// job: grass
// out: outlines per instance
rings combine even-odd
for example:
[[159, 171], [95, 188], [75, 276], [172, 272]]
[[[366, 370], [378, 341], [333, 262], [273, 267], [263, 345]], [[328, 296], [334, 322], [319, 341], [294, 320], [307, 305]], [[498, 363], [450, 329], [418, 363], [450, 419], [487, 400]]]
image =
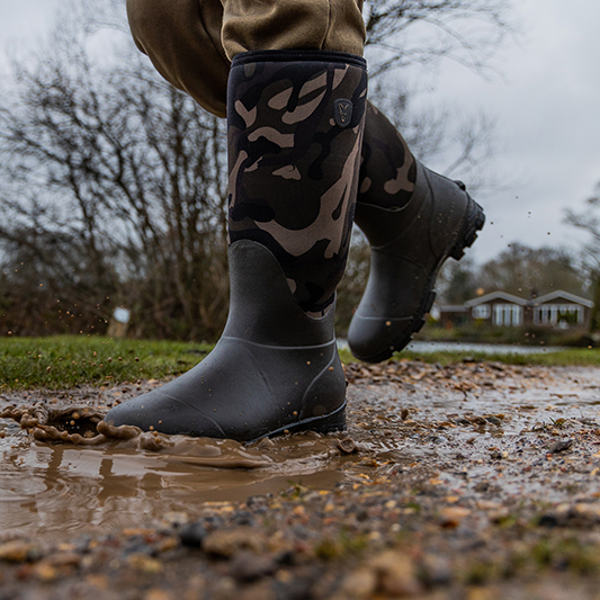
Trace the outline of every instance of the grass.
[[20, 338], [0, 337], [0, 391], [36, 388], [63, 389], [86, 384], [99, 385], [115, 383], [134, 382], [139, 379], [160, 378], [183, 373], [196, 364], [207, 354], [211, 347], [202, 344], [161, 341], [117, 340], [94, 336], [58, 336], [45, 338]]
[[543, 351], [527, 354], [484, 353], [480, 352], [456, 351], [415, 352], [411, 351], [404, 351], [395, 355], [395, 359], [416, 359], [431, 363], [438, 363], [445, 365], [455, 362], [463, 362], [468, 360], [501, 362], [505, 364], [518, 365], [563, 366], [600, 366], [600, 348], [570, 348], [556, 351]]
[[[406, 350], [395, 354], [392, 360], [419, 360], [433, 364], [438, 363], [444, 366], [453, 363], [471, 361], [487, 361], [515, 365], [566, 366], [600, 366], [600, 348], [572, 348], [555, 351], [541, 351], [527, 354], [488, 353], [480, 352], [445, 350], [441, 351], [421, 352]], [[341, 349], [340, 354], [343, 363], [356, 362], [348, 349]]]
[[[66, 389], [81, 385], [102, 385], [135, 381], [139, 379], [162, 378], [181, 374], [199, 362], [212, 348], [205, 344], [164, 341], [118, 340], [94, 336], [60, 336], [44, 338], [24, 338], [0, 337], [0, 392], [35, 388]], [[503, 362], [507, 364], [561, 366], [600, 366], [600, 349], [568, 349], [524, 355], [510, 354], [490, 354], [448, 351], [425, 353], [406, 351], [395, 355], [395, 359], [415, 359], [444, 365], [471, 359]], [[343, 362], [348, 363], [355, 360], [347, 349], [339, 352]]]

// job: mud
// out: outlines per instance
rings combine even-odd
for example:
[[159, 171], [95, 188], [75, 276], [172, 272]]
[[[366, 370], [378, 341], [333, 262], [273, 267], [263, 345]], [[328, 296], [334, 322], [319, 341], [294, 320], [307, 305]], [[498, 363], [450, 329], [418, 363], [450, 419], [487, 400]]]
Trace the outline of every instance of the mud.
[[[0, 430], [0, 518], [4, 533], [38, 536], [146, 526], [167, 512], [185, 511], [193, 517], [201, 513], [206, 502], [243, 501], [251, 495], [280, 493], [293, 482], [327, 491], [378, 470], [383, 476], [388, 469], [408, 468], [416, 463], [439, 471], [439, 476], [462, 492], [501, 477], [503, 495], [539, 495], [549, 501], [565, 500], [563, 474], [559, 471], [548, 477], [534, 478], [520, 467], [532, 453], [543, 458], [561, 438], [590, 432], [592, 446], [599, 443], [600, 373], [595, 369], [531, 369], [494, 364], [442, 367], [420, 363], [399, 363], [377, 369], [352, 365], [348, 367], [350, 412], [348, 431], [338, 435], [298, 434], [244, 445], [233, 441], [144, 433], [133, 427], [112, 428], [101, 420], [106, 411], [107, 392], [92, 390], [47, 399], [38, 394], [2, 395]], [[109, 391], [109, 405], [140, 393], [127, 385]], [[539, 431], [552, 432], [554, 442], [540, 444]], [[586, 481], [588, 493], [600, 493], [600, 485]], [[580, 479], [572, 475], [569, 490]], [[570, 460], [558, 457], [558, 462], [568, 466]]]
[[[346, 368], [350, 411], [348, 431], [334, 435], [300, 434], [243, 445], [229, 440], [195, 439], [141, 432], [132, 428], [109, 428], [101, 419], [110, 406], [158, 385], [158, 381], [103, 389], [79, 389], [52, 396], [41, 392], [0, 395], [0, 541], [31, 539], [48, 544], [90, 536], [122, 536], [124, 531], [181, 531], [173, 523], [202, 523], [200, 529], [223, 529], [265, 518], [256, 535], [290, 538], [289, 552], [310, 546], [316, 570], [323, 560], [340, 559], [335, 569], [350, 576], [357, 559], [339, 553], [339, 541], [357, 537], [372, 554], [410, 542], [411, 582], [400, 595], [423, 595], [430, 585], [459, 595], [455, 586], [487, 581], [494, 569], [479, 573], [481, 561], [512, 573], [515, 553], [521, 547], [525, 555], [534, 557], [549, 528], [560, 527], [565, 536], [575, 526], [577, 543], [600, 554], [600, 369], [523, 367], [470, 362], [443, 367], [414, 361], [403, 361], [372, 367], [353, 364]], [[334, 577], [322, 597], [371, 597], [370, 593], [344, 596], [344, 580]], [[446, 565], [439, 583], [431, 582], [429, 561]], [[209, 583], [199, 597], [221, 597]], [[563, 582], [565, 595], [553, 590], [555, 597], [573, 597], [573, 588]], [[221, 577], [205, 562], [207, 582]], [[600, 562], [584, 562], [590, 573], [600, 573]], [[557, 549], [559, 566], [574, 560]], [[270, 563], [264, 577], [281, 568]], [[288, 598], [289, 588], [281, 594], [260, 596]], [[319, 591], [300, 597], [321, 598]], [[371, 562], [362, 565], [374, 577]], [[555, 565], [550, 556], [543, 568]]]

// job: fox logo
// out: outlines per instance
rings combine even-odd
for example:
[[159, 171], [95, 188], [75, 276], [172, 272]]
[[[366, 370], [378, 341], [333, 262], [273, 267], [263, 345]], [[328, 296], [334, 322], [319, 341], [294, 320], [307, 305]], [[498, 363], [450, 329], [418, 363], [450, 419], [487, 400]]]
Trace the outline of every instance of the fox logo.
[[334, 115], [334, 119], [337, 125], [342, 128], [346, 127], [350, 124], [352, 116], [353, 106], [352, 101], [345, 99], [337, 99], [335, 102]]

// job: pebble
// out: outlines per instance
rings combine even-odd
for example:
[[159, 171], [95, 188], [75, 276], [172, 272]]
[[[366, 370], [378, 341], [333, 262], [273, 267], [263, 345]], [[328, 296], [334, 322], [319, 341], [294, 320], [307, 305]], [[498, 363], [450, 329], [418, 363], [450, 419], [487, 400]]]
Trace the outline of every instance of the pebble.
[[156, 574], [162, 572], [163, 568], [163, 564], [158, 560], [150, 557], [144, 554], [132, 554], [127, 557], [127, 564], [134, 569], [149, 574]]
[[345, 454], [351, 454], [356, 452], [357, 448], [356, 444], [353, 440], [349, 438], [345, 438], [337, 441], [337, 445], [341, 452]]
[[145, 593], [143, 597], [144, 600], [171, 600], [175, 597], [173, 595], [162, 589], [154, 588]]
[[591, 523], [595, 523], [600, 522], [600, 503], [576, 503], [571, 512], [571, 514], [576, 518], [583, 519]]
[[557, 441], [551, 448], [550, 451], [553, 455], [554, 454], [563, 452], [571, 448], [573, 444], [573, 439], [565, 439]]
[[445, 557], [430, 554], [426, 554], [422, 560], [421, 567], [421, 575], [426, 584], [430, 586], [439, 585], [447, 585], [452, 579], [452, 571], [450, 561]]
[[160, 540], [155, 546], [157, 553], [164, 553], [173, 550], [178, 547], [179, 543], [179, 539], [175, 537], [171, 536], [170, 537], [166, 537]]
[[155, 551], [154, 547], [145, 540], [144, 537], [145, 536], [137, 535], [126, 541], [127, 543], [123, 551], [125, 555], [138, 554], [153, 555]]
[[470, 515], [471, 511], [468, 509], [456, 506], [445, 507], [440, 510], [440, 522], [441, 526], [450, 528], [460, 526], [461, 521]]
[[360, 568], [346, 577], [342, 584], [338, 597], [350, 600], [360, 600], [368, 598], [374, 594], [376, 590], [378, 581], [376, 573], [374, 569], [366, 568]]
[[227, 600], [232, 599], [237, 597], [239, 600], [239, 592], [236, 596], [236, 583], [234, 579], [230, 577], [221, 577], [214, 586], [213, 591], [213, 597], [218, 600]]
[[377, 582], [376, 589], [384, 594], [388, 594], [392, 596], [407, 596], [420, 594], [421, 586], [418, 580], [415, 566], [413, 560], [406, 554], [402, 552], [394, 550], [390, 550], [384, 552], [375, 558], [370, 562], [370, 566], [376, 577]]
[[184, 546], [194, 548], [201, 548], [204, 540], [207, 534], [206, 530], [200, 522], [188, 522], [179, 530], [179, 539]]
[[274, 573], [277, 569], [277, 565], [273, 557], [269, 556], [262, 556], [246, 550], [238, 553], [232, 561], [230, 565], [230, 575], [240, 582], [246, 582], [253, 581]]
[[49, 583], [55, 581], [59, 576], [58, 570], [54, 567], [46, 562], [42, 562], [35, 566], [33, 573], [35, 577], [41, 581]]
[[216, 531], [207, 535], [203, 543], [203, 547], [206, 553], [228, 558], [233, 556], [237, 552], [243, 550], [249, 550], [259, 554], [266, 545], [264, 537], [258, 532], [246, 527], [241, 527], [232, 531]]
[[0, 560], [8, 562], [21, 563], [34, 559], [38, 553], [37, 548], [32, 543], [19, 540], [14, 540], [0, 545]]
[[81, 564], [82, 556], [78, 554], [69, 552], [60, 552], [50, 556], [45, 559], [44, 562], [54, 567], [77, 567]]
[[556, 515], [550, 514], [543, 514], [538, 520], [537, 525], [541, 527], [553, 528], [559, 526], [559, 520]]

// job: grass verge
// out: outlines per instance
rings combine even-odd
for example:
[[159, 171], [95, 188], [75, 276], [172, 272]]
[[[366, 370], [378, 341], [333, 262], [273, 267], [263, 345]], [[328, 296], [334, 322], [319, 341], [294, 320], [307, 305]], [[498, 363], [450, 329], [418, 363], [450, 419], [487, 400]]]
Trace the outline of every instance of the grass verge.
[[[164, 341], [117, 340], [95, 336], [57, 336], [45, 338], [22, 338], [0, 337], [0, 391], [40, 388], [53, 389], [66, 389], [82, 385], [106, 385], [154, 378], [159, 379], [180, 374], [195, 366], [213, 347], [205, 344]], [[600, 366], [600, 349], [568, 349], [530, 354], [493, 354], [447, 351], [421, 353], [406, 351], [395, 355], [394, 360], [420, 360], [444, 365], [468, 360], [501, 362], [506, 364], [560, 366]], [[341, 350], [340, 355], [344, 363], [356, 361], [348, 350]]]
[[429, 363], [439, 363], [444, 365], [456, 362], [463, 362], [471, 360], [478, 361], [500, 362], [505, 364], [518, 365], [561, 366], [600, 366], [600, 348], [570, 348], [556, 351], [543, 351], [525, 354], [509, 353], [489, 353], [462, 351], [448, 351], [420, 352], [405, 351], [395, 354], [394, 359], [416, 359], [425, 361]]
[[0, 337], [0, 391], [36, 388], [64, 389], [86, 384], [98, 385], [128, 382], [134, 382], [139, 379], [160, 378], [183, 373], [196, 364], [210, 351], [211, 347], [204, 344], [160, 341], [117, 340], [94, 336], [58, 336], [45, 338], [14, 338]]

